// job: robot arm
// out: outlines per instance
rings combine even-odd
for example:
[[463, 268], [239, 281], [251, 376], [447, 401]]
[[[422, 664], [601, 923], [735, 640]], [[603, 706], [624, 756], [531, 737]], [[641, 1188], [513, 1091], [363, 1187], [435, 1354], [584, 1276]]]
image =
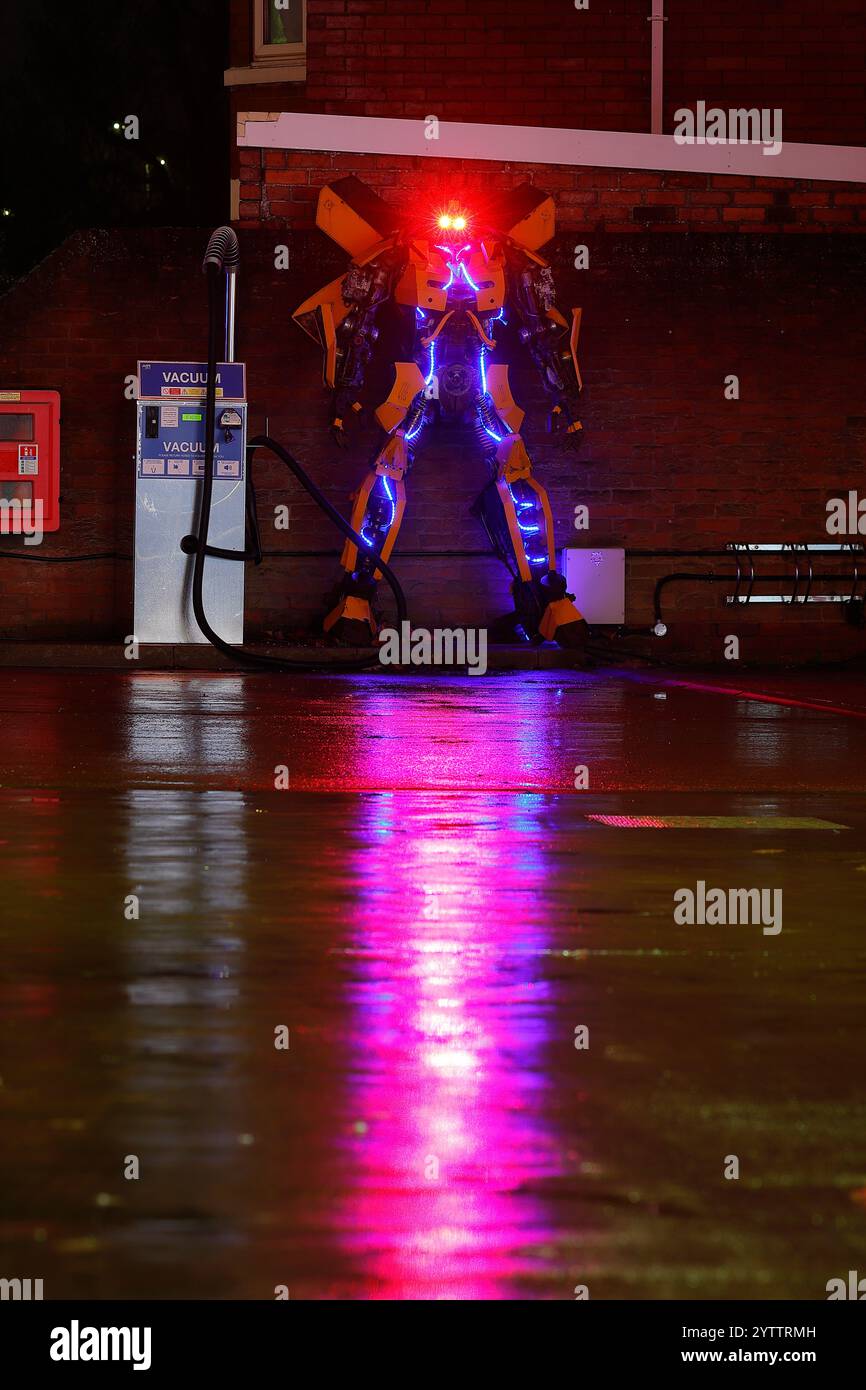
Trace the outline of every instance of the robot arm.
[[[573, 437], [582, 428], [578, 419], [578, 398], [583, 386], [577, 356], [577, 346], [582, 310], [573, 308], [570, 324], [556, 306], [553, 278], [549, 266], [536, 257], [525, 256], [513, 269], [510, 278], [511, 299], [521, 323], [520, 338], [527, 345], [539, 371], [545, 391], [551, 401], [549, 429], [563, 429]], [[562, 340], [567, 335], [565, 346]]]
[[359, 398], [378, 335], [376, 316], [381, 305], [391, 294], [396, 269], [389, 258], [382, 257], [363, 264], [354, 263], [346, 273], [304, 302], [295, 312], [294, 317], [301, 327], [319, 342], [323, 352], [323, 380], [332, 393], [332, 432], [339, 443], [345, 443], [347, 421], [362, 408]]
[[346, 423], [352, 412], [360, 412], [361, 406], [359, 398], [378, 335], [375, 322], [379, 307], [391, 293], [393, 278], [392, 270], [386, 264], [374, 262], [363, 266], [353, 265], [342, 279], [342, 300], [348, 311], [336, 331], [335, 372], [329, 384], [333, 389], [332, 401], [333, 411], [331, 428], [337, 441], [344, 444]]

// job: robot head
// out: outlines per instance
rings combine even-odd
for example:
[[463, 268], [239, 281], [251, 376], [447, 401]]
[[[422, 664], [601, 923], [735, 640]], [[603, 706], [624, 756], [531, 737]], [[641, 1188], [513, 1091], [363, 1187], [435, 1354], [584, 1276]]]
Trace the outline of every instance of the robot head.
[[465, 246], [471, 238], [471, 219], [466, 209], [453, 202], [448, 207], [434, 215], [435, 240], [457, 251], [461, 246]]

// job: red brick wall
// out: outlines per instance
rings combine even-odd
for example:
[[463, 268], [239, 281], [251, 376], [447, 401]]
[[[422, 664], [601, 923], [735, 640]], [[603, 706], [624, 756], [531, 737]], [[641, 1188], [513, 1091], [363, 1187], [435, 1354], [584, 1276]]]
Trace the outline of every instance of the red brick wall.
[[782, 109], [784, 139], [795, 142], [866, 145], [866, 8], [860, 0], [769, 0], [665, 0], [665, 110], [666, 130], [673, 130], [673, 114], [678, 107], [694, 107], [698, 99], [723, 108], [756, 106]]
[[[533, 10], [516, 0], [308, 0], [307, 83], [236, 87], [231, 112], [293, 110], [355, 115], [440, 119], [636, 131], [649, 130], [651, 0], [611, 0], [577, 12], [572, 0], [550, 0]], [[621, 231], [658, 227], [697, 231], [858, 231], [866, 224], [866, 185], [549, 166], [495, 166], [486, 162], [233, 149], [233, 171], [241, 180], [241, 222], [312, 226], [316, 192], [331, 171], [358, 173], [390, 198], [405, 192], [425, 198], [443, 184], [512, 183], [528, 177], [558, 194], [561, 228]], [[866, 145], [866, 7], [858, 0], [773, 0], [759, 7], [751, 0], [665, 0], [665, 130], [672, 131], [675, 111], [704, 99], [709, 105], [782, 108], [784, 140]], [[239, 66], [250, 61], [248, 0], [234, 0], [231, 61]]]
[[[265, 101], [257, 109], [315, 110], [342, 114], [422, 117], [432, 112], [442, 119], [622, 129], [643, 129], [649, 100], [649, 45], [647, 0], [618, 0], [612, 4], [592, 3], [588, 11], [578, 14], [571, 0], [549, 0], [532, 12], [521, 0], [308, 0], [307, 83], [248, 88]], [[233, 0], [232, 62], [239, 66], [249, 61], [249, 0]], [[241, 88], [239, 104], [250, 106]]]
[[[521, 0], [308, 0], [308, 83], [239, 88], [234, 109], [311, 110], [344, 114], [422, 117], [432, 112], [442, 119], [638, 131], [649, 129], [651, 0], [592, 0], [587, 11], [577, 11], [572, 0], [547, 0], [533, 7]], [[674, 111], [702, 100], [723, 106], [782, 107], [787, 140], [866, 145], [866, 9], [859, 0], [776, 0], [665, 0], [665, 128], [671, 131]], [[239, 66], [250, 61], [251, 0], [232, 0], [231, 62]]]
[[470, 206], [474, 190], [491, 186], [511, 186], [528, 178], [556, 195], [558, 227], [562, 232], [609, 231], [787, 232], [866, 231], [866, 185], [759, 177], [514, 164], [496, 167], [485, 161], [240, 149], [240, 220], [242, 225], [313, 227], [319, 189], [326, 180], [354, 172], [388, 200], [437, 202], [440, 193], [465, 196]]
[[[543, 404], [531, 365], [516, 363], [514, 392], [528, 410], [526, 435], [539, 475], [550, 489], [559, 546], [571, 541], [629, 548], [629, 622], [649, 626], [654, 579], [692, 561], [636, 554], [649, 549], [716, 547], [730, 541], [826, 541], [825, 500], [862, 485], [866, 418], [861, 402], [866, 357], [862, 241], [849, 237], [598, 236], [589, 232], [590, 270], [576, 273], [568, 236], [551, 248], [563, 304], [583, 304], [584, 436], [579, 453], [566, 452], [543, 432]], [[124, 398], [124, 379], [140, 355], [194, 357], [204, 351], [205, 315], [200, 262], [206, 232], [165, 230], [82, 234], [68, 242], [0, 303], [0, 389], [53, 386], [63, 393], [61, 531], [43, 542], [44, 555], [112, 550], [132, 554], [134, 405]], [[311, 290], [339, 273], [344, 258], [320, 233], [287, 233], [292, 268], [276, 272], [272, 231], [242, 231], [238, 354], [248, 363], [253, 430], [265, 426], [289, 445], [332, 499], [342, 507], [365, 468], [372, 436], [368, 423], [345, 456], [330, 443], [318, 352], [291, 321], [291, 311]], [[507, 575], [491, 558], [408, 557], [405, 551], [486, 550], [486, 539], [467, 511], [484, 480], [482, 465], [458, 434], [434, 436], [408, 480], [409, 508], [395, 558], [416, 624], [485, 623], [508, 608]], [[122, 638], [131, 628], [131, 566], [121, 561], [63, 566], [0, 560], [0, 638]], [[865, 636], [844, 625], [838, 607], [730, 612], [713, 586], [685, 586], [670, 593], [671, 650], [684, 659], [719, 658], [725, 633], [741, 634], [743, 659], [810, 659], [862, 650]], [[249, 636], [277, 637], [313, 626], [338, 569], [335, 555], [271, 560], [248, 574]], [[257, 472], [266, 549], [338, 550], [332, 528], [277, 464], [262, 463]], [[273, 531], [273, 507], [284, 500], [293, 508], [289, 533]], [[723, 378], [731, 372], [740, 377], [741, 400], [724, 401]], [[590, 506], [590, 532], [573, 531], [574, 506]], [[370, 380], [369, 405], [382, 398], [387, 370]], [[2, 537], [0, 551], [21, 551], [21, 541]]]

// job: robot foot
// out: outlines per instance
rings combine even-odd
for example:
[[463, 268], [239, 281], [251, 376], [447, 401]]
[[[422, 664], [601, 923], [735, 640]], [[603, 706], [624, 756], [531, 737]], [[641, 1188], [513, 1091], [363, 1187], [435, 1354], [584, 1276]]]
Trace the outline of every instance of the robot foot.
[[357, 648], [368, 648], [376, 645], [371, 629], [368, 623], [359, 620], [347, 619], [338, 619], [329, 631], [329, 637], [334, 645]]
[[343, 594], [324, 620], [324, 630], [331, 641], [338, 645], [354, 647], [372, 647], [376, 645], [376, 624], [373, 617], [369, 600], [350, 594]]
[[574, 651], [583, 651], [586, 647], [588, 636], [588, 629], [585, 620], [579, 617], [557, 625], [554, 630], [553, 639], [562, 648]]
[[538, 633], [543, 640], [556, 642], [560, 646], [573, 652], [585, 648], [588, 638], [588, 626], [573, 602], [573, 596], [567, 594], [565, 578], [552, 570], [541, 579], [539, 587], [544, 607], [538, 626]]

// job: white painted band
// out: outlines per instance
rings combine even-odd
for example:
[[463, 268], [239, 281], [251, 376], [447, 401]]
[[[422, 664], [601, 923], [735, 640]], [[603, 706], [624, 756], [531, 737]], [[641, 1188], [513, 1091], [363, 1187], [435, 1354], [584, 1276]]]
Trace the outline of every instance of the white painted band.
[[680, 144], [670, 135], [523, 126], [493, 125], [439, 121], [437, 139], [426, 139], [424, 119], [381, 118], [303, 113], [238, 113], [237, 145], [242, 147], [483, 160], [498, 162], [746, 175], [866, 183], [866, 147], [783, 143], [776, 154], [765, 153], [761, 144]]

